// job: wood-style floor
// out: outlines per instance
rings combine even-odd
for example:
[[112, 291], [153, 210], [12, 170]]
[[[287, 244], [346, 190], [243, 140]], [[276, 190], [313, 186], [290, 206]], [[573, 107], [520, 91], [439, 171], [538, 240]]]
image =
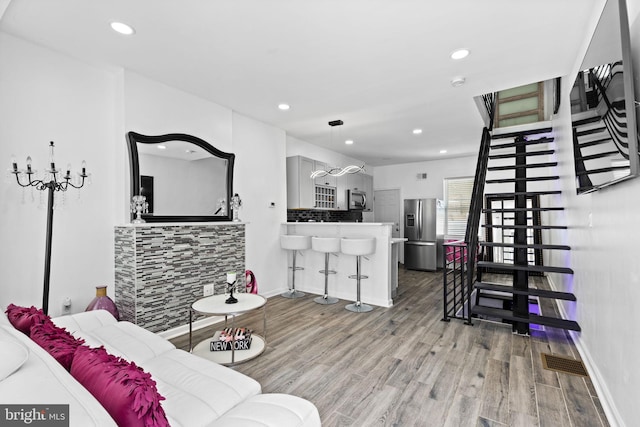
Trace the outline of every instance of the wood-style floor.
[[[562, 330], [550, 329], [532, 332], [530, 337], [514, 335], [509, 325], [477, 320], [470, 327], [459, 320], [442, 321], [442, 274], [404, 270], [401, 266], [399, 273], [399, 292], [392, 308], [375, 308], [371, 313], [354, 313], [344, 310], [347, 300], [328, 307], [314, 303], [312, 294], [296, 301], [276, 296], [269, 299], [267, 306], [267, 348], [262, 356], [233, 368], [261, 382], [263, 393], [288, 393], [308, 399], [317, 406], [324, 426], [551, 426], [609, 426], [594, 388], [588, 378], [543, 369], [540, 352], [580, 358], [568, 334]], [[262, 328], [262, 312], [241, 316], [239, 323], [260, 332]], [[205, 339], [216, 327], [210, 327], [193, 334], [195, 342]], [[187, 349], [189, 337], [184, 336], [171, 340], [179, 347]], [[543, 314], [551, 315], [552, 303], [542, 306]]]

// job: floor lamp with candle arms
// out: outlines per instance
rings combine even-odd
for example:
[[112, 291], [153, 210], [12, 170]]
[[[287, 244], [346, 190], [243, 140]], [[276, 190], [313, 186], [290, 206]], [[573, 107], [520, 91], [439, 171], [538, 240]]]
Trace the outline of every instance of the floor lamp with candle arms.
[[[86, 178], [89, 176], [86, 171], [86, 162], [82, 160], [81, 172], [77, 173], [80, 178], [76, 184], [72, 183], [71, 166], [68, 165], [65, 173], [60, 169], [56, 169], [54, 158], [54, 142], [50, 141], [50, 169], [46, 169], [42, 179], [34, 179], [37, 171], [33, 170], [31, 156], [27, 157], [26, 163], [26, 169], [22, 170], [18, 169], [15, 158], [12, 158], [12, 167], [9, 171], [16, 176], [17, 183], [22, 187], [32, 187], [42, 191], [48, 191], [47, 226], [46, 237], [45, 260], [43, 294], [43, 299], [42, 308], [44, 313], [48, 315], [48, 310], [50, 278], [52, 236], [52, 227], [54, 204], [54, 191], [67, 191], [69, 186], [78, 189], [84, 186]], [[21, 180], [26, 175], [27, 183], [22, 183]]]

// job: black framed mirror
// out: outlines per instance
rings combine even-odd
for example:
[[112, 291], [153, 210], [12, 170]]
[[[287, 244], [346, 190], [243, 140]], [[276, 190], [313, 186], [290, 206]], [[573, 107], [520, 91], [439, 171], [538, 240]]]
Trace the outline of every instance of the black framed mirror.
[[233, 171], [235, 154], [222, 152], [207, 142], [195, 136], [177, 133], [153, 136], [145, 135], [129, 131], [126, 135], [130, 161], [131, 185], [131, 198], [135, 195], [144, 195], [149, 203], [149, 210], [141, 216], [147, 222], [190, 222], [231, 221], [232, 215], [230, 204], [233, 188]]
[[638, 176], [639, 170], [638, 141], [635, 108], [635, 100], [628, 17], [625, 0], [607, 0], [586, 53], [571, 92], [571, 101], [576, 188], [577, 194], [589, 193], [613, 184]]

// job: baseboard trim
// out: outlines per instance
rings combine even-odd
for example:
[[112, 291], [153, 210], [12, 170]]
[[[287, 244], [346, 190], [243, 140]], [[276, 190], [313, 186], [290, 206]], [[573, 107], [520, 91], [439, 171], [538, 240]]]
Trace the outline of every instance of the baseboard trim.
[[[574, 342], [583, 362], [586, 366], [595, 389], [599, 398], [608, 422], [611, 427], [625, 427], [625, 424], [620, 415], [615, 405], [615, 402], [609, 391], [603, 378], [596, 364], [594, 363], [589, 351], [583, 344], [581, 338], [581, 333], [574, 331], [568, 331], [571, 337]], [[555, 302], [562, 318], [567, 319], [569, 318], [567, 313], [560, 301], [556, 300]], [[553, 280], [551, 275], [546, 275], [547, 279], [552, 290], [557, 291], [558, 289]]]

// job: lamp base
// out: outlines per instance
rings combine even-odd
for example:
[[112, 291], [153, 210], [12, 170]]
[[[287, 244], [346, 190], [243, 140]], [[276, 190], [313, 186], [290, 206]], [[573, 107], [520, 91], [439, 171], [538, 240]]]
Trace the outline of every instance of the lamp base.
[[230, 297], [226, 300], [225, 301], [226, 304], [234, 304], [238, 302], [238, 301], [233, 295], [233, 289], [231, 289], [230, 293]]

